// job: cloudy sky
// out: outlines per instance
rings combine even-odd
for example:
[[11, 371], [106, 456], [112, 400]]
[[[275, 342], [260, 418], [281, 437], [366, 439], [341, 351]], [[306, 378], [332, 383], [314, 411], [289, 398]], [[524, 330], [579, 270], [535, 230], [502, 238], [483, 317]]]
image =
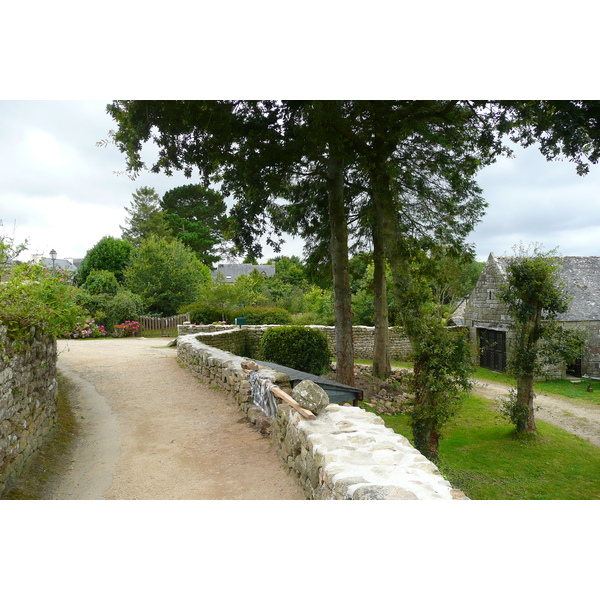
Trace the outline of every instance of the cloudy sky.
[[[15, 236], [19, 242], [29, 238], [29, 248], [22, 258], [28, 258], [33, 253], [47, 255], [54, 248], [60, 258], [80, 257], [105, 235], [120, 236], [132, 195], [141, 186], [151, 186], [161, 195], [174, 187], [194, 182], [181, 175], [171, 176], [146, 173], [133, 180], [123, 173], [125, 166], [124, 158], [114, 145], [98, 147], [97, 142], [106, 138], [114, 123], [104, 110], [109, 100], [37, 101], [0, 100], [0, 215], [4, 235]], [[598, 255], [600, 235], [600, 165], [593, 166], [587, 176], [580, 178], [571, 162], [547, 162], [537, 149], [517, 149], [516, 158], [500, 160], [480, 173], [479, 181], [489, 206], [485, 216], [468, 241], [475, 244], [479, 260], [484, 260], [491, 251], [497, 254], [511, 253], [514, 245], [522, 241], [526, 245], [539, 242], [547, 251], [556, 247], [561, 255]], [[302, 254], [301, 240], [293, 240], [282, 249], [284, 254]], [[274, 254], [266, 248], [265, 259]]]

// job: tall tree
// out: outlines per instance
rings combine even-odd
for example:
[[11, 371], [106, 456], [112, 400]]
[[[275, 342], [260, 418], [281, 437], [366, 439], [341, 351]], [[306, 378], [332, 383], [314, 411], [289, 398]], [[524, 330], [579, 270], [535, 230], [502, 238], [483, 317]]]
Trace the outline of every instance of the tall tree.
[[350, 385], [353, 381], [353, 355], [351, 322], [351, 302], [347, 263], [347, 227], [344, 191], [345, 148], [339, 132], [339, 127], [344, 118], [344, 103], [334, 101], [310, 102], [228, 102], [224, 101], [204, 102], [117, 101], [107, 108], [120, 126], [115, 138], [116, 143], [128, 156], [128, 170], [136, 172], [144, 167], [140, 154], [142, 143], [151, 139], [160, 147], [159, 159], [152, 167], [153, 171], [181, 169], [190, 176], [193, 166], [200, 170], [206, 184], [211, 180], [221, 182], [223, 193], [232, 194], [237, 201], [231, 212], [237, 227], [234, 239], [237, 245], [253, 256], [261, 255], [258, 239], [268, 233], [267, 243], [278, 250], [281, 227], [286, 224], [284, 211], [279, 199], [293, 197], [305, 181], [319, 181], [322, 187], [317, 199], [325, 208], [330, 230], [330, 250], [336, 290], [336, 320], [338, 379]]
[[122, 239], [130, 242], [133, 246], [137, 246], [143, 239], [153, 235], [158, 237], [169, 238], [173, 235], [164, 217], [164, 214], [160, 205], [160, 197], [153, 188], [144, 186], [139, 188], [132, 195], [131, 205], [125, 209], [129, 216], [125, 219], [126, 227], [120, 226], [122, 233]]
[[514, 337], [508, 357], [507, 371], [515, 377], [517, 382], [516, 394], [510, 399], [506, 412], [519, 433], [535, 434], [536, 430], [534, 406], [534, 377], [543, 373], [544, 367], [561, 361], [572, 362], [581, 352], [582, 337], [580, 332], [562, 328], [554, 322], [558, 315], [567, 311], [571, 302], [559, 277], [560, 261], [554, 252], [545, 252], [535, 246], [530, 254], [524, 247], [519, 247], [514, 257], [509, 258], [506, 268], [507, 282], [500, 290], [499, 299], [506, 303], [512, 320], [511, 329]]
[[226, 204], [222, 194], [209, 188], [196, 184], [192, 184], [177, 187], [165, 193], [160, 203], [164, 213], [164, 218], [176, 238], [194, 251], [201, 262], [210, 267], [219, 259], [219, 254], [214, 253], [224, 242], [227, 227]]

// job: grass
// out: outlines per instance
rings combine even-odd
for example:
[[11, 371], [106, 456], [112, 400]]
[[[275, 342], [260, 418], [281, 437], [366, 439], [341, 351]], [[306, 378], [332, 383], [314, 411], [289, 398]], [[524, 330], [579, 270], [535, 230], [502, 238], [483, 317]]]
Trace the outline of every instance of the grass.
[[[440, 470], [453, 486], [463, 491], [469, 498], [483, 500], [573, 500], [600, 499], [600, 449], [582, 439], [559, 428], [543, 422], [537, 422], [538, 435], [534, 436], [517, 436], [513, 425], [509, 423], [495, 410], [493, 401], [475, 396], [466, 396], [458, 416], [443, 431], [444, 436], [440, 443]], [[597, 391], [599, 398], [586, 391], [588, 383], [574, 384], [569, 380], [553, 380], [536, 384], [536, 391], [597, 404], [600, 399], [600, 381]], [[413, 442], [409, 416], [399, 414], [394, 416], [381, 415], [386, 425]], [[474, 377], [513, 386], [515, 381], [505, 374], [478, 368]], [[370, 361], [359, 361], [366, 365]]]
[[[549, 424], [537, 422], [538, 436], [517, 437], [512, 425], [508, 424], [493, 408], [490, 401], [476, 396], [466, 397], [458, 417], [445, 429], [443, 438], [440, 443], [440, 471], [456, 488], [461, 489], [470, 499], [519, 500], [571, 500], [600, 499], [600, 449], [590, 443]], [[413, 442], [409, 419], [406, 415], [382, 416], [386, 425]]]

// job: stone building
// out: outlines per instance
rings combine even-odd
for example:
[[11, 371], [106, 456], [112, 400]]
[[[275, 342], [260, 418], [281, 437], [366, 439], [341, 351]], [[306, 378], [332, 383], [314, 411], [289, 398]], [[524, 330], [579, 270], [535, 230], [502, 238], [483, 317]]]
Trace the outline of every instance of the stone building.
[[[583, 376], [600, 377], [600, 257], [562, 257], [559, 276], [565, 282], [568, 295], [572, 298], [568, 312], [559, 316], [558, 322], [565, 327], [578, 327], [586, 331], [588, 338], [580, 359], [573, 365], [556, 365], [551, 371], [553, 375], [560, 376], [567, 374], [579, 377]], [[509, 259], [497, 257], [491, 253], [484, 269], [474, 289], [466, 303], [462, 324], [469, 329], [470, 339], [479, 357], [479, 365], [497, 371], [505, 371], [507, 353], [511, 340], [510, 326], [511, 322], [506, 305], [497, 298], [498, 287], [506, 282], [506, 266]]]

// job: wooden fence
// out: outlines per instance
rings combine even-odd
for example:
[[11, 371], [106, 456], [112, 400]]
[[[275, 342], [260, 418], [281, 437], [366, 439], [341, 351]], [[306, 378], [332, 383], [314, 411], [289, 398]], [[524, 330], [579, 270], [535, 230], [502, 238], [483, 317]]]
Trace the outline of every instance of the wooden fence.
[[139, 316], [140, 330], [140, 334], [152, 332], [157, 335], [159, 331], [161, 336], [177, 336], [177, 326], [181, 325], [185, 322], [190, 320], [190, 313], [166, 317]]

